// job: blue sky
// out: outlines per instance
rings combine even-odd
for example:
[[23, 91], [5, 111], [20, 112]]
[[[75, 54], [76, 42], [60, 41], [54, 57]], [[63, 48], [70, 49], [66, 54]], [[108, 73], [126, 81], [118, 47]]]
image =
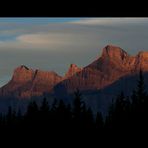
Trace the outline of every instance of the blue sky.
[[5, 22], [10, 23], [14, 22], [12, 23], [27, 23], [32, 24], [36, 23], [40, 24], [49, 23], [63, 23], [73, 21], [78, 21], [84, 18], [77, 18], [73, 17], [73, 18], [68, 17], [70, 18], [66, 17], [68, 18], [60, 17], [51, 18], [45, 17], [28, 17], [30, 18], [24, 17], [13, 17], [11, 18], [0, 18], [0, 22]]
[[[8, 30], [12, 30], [13, 28], [13, 26], [15, 24], [22, 25], [20, 24], [27, 25], [40, 25], [52, 23], [65, 23], [73, 21], [78, 21], [82, 19], [80, 18], [62, 18], [62, 17], [60, 18], [56, 17], [58, 18], [53, 18], [41, 17], [43, 18], [35, 17], [29, 17], [31, 18], [23, 17], [24, 18], [20, 17], [14, 18], [14, 17], [12, 18], [0, 18], [0, 24], [2, 23], [7, 24], [6, 27], [5, 25], [0, 26], [0, 30], [3, 30], [1, 29], [6, 30], [6, 29]], [[9, 40], [13, 39], [12, 40], [17, 36], [17, 34], [9, 35], [10, 36], [3, 34], [2, 36], [0, 33], [0, 40], [2, 41]], [[7, 25], [10, 23], [10, 24], [14, 24], [11, 26], [12, 25]]]
[[44, 70], [53, 70], [59, 74], [64, 75], [68, 68], [71, 63], [75, 63], [80, 67], [84, 67], [100, 56], [102, 50], [101, 49], [108, 44], [118, 45], [130, 54], [134, 55], [138, 52], [142, 50], [148, 51], [148, 18], [0, 18], [0, 86], [4, 85], [7, 82], [11, 79], [14, 69], [18, 66], [22, 64], [34, 69], [36, 68]]

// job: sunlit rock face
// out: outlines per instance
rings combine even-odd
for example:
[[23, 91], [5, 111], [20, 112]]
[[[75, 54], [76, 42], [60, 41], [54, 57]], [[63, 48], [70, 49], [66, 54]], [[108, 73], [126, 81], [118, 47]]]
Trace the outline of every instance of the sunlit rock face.
[[128, 54], [122, 49], [119, 47], [111, 45], [108, 45], [102, 49], [102, 56], [100, 57], [107, 59], [112, 59], [117, 60], [121, 62], [127, 61], [125, 60], [128, 58]]
[[21, 96], [21, 90], [19, 90], [23, 87], [24, 87], [24, 91], [28, 88], [30, 88], [32, 77], [33, 79], [34, 71], [31, 69], [30, 69], [27, 67], [23, 65], [18, 67], [14, 70], [14, 72], [12, 78], [7, 84], [0, 89], [0, 92], [1, 96], [5, 96], [10, 97], [8, 96], [12, 97], [17, 96]]
[[25, 83], [32, 80], [34, 73], [35, 72], [31, 69], [30, 69], [27, 67], [23, 65], [15, 69], [13, 74], [12, 81], [15, 83], [20, 84]]
[[31, 91], [34, 92], [43, 94], [41, 93], [44, 92], [48, 92], [52, 90], [53, 86], [62, 80], [62, 77], [61, 77], [57, 74], [54, 72], [46, 72], [38, 70], [36, 70], [35, 73], [34, 78], [32, 82], [32, 84]]
[[70, 67], [64, 77], [59, 76], [58, 74], [52, 71], [44, 71], [36, 69], [36, 70], [31, 69], [23, 65], [18, 67], [15, 69], [11, 80], [4, 86], [0, 89], [0, 95], [4, 97], [8, 97], [23, 98], [30, 98], [36, 96], [43, 96], [44, 93], [51, 93], [53, 92], [53, 88], [56, 84], [65, 79], [70, 77], [76, 73], [77, 72], [81, 70], [81, 68], [78, 68], [75, 64], [71, 64]]
[[43, 95], [43, 93], [47, 91], [51, 91], [51, 90], [55, 84], [56, 84], [62, 80], [62, 77], [58, 75], [54, 72], [49, 72], [38, 70], [34, 70], [30, 69], [25, 66], [21, 66], [17, 68], [14, 71], [12, 79], [4, 86], [0, 89], [0, 92], [1, 96], [13, 97], [20, 98], [29, 98], [33, 96], [39, 96]]
[[147, 71], [148, 67], [148, 52], [144, 52], [142, 51], [140, 52], [139, 52], [135, 58], [135, 69], [137, 70], [141, 68], [143, 71]]
[[23, 65], [15, 69], [13, 75], [12, 79], [4, 86], [0, 90], [0, 96], [7, 97], [26, 98], [30, 98], [34, 96], [43, 96], [44, 93], [57, 93], [61, 95], [64, 93], [70, 93], [76, 90], [77, 88], [83, 91], [92, 90], [98, 90], [106, 87], [113, 83], [117, 80], [125, 76], [134, 75], [132, 74], [138, 73], [141, 68], [144, 71], [148, 71], [148, 52], [139, 52], [136, 56], [131, 56], [121, 48], [113, 45], [108, 45], [102, 49], [102, 53], [100, 57], [92, 62], [92, 63], [80, 69], [76, 64], [71, 64], [69, 68], [64, 77], [60, 76], [54, 72], [50, 71], [34, 70], [27, 67]]
[[65, 75], [65, 79], [70, 77], [74, 75], [76, 73], [82, 70], [82, 68], [80, 68], [76, 65], [75, 64], [71, 64], [66, 74]]
[[100, 89], [105, 87], [111, 84], [120, 78], [124, 76], [129, 75], [136, 73], [141, 69], [144, 71], [148, 71], [148, 52], [140, 52], [135, 56], [131, 56], [126, 52], [122, 49], [119, 47], [111, 45], [108, 45], [102, 49], [102, 53], [100, 57], [84, 68], [71, 77], [57, 84], [59, 88], [60, 86], [66, 88], [68, 92], [72, 92], [78, 88], [81, 90], [89, 90]]

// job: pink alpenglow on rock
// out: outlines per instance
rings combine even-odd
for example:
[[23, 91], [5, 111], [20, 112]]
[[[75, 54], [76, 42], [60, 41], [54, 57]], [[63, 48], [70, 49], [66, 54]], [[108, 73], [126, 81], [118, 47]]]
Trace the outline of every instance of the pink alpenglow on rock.
[[138, 73], [141, 68], [144, 71], [148, 71], [148, 52], [141, 51], [137, 55], [133, 56], [127, 55], [129, 54], [119, 47], [112, 45], [108, 45], [103, 48], [101, 56], [88, 65], [83, 68], [79, 68], [76, 64], [71, 64], [69, 68], [64, 77], [59, 76], [57, 73], [50, 71], [34, 70], [27, 67], [23, 65], [15, 69], [13, 75], [12, 79], [4, 86], [0, 88], [0, 96], [5, 97], [28, 98], [35, 96], [43, 96], [44, 92], [49, 93], [54, 93], [55, 88], [58, 86], [61, 86], [57, 88], [63, 88], [67, 90], [65, 91], [70, 93], [74, 91], [78, 88], [81, 90], [98, 90], [110, 85], [122, 77], [127, 76]]

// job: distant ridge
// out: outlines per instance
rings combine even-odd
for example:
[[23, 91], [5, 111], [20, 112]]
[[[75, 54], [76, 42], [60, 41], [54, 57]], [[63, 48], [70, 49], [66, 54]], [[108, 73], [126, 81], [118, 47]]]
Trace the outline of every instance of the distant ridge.
[[76, 64], [71, 64], [69, 68], [64, 77], [59, 76], [57, 73], [50, 71], [35, 70], [31, 69], [24, 65], [19, 66], [15, 69], [11, 80], [4, 86], [0, 88], [0, 97], [13, 97], [21, 99], [26, 98], [28, 99], [34, 96], [43, 96], [44, 93], [57, 93], [57, 88], [63, 90], [69, 93], [73, 92], [77, 87], [82, 91], [93, 90], [97, 90], [102, 89], [112, 84], [119, 79], [125, 76], [129, 76], [137, 73], [141, 69], [146, 72], [148, 71], [148, 52], [141, 51], [135, 56], [130, 56], [126, 51], [121, 48], [117, 46], [111, 45], [106, 45], [102, 50], [101, 56], [94, 61], [88, 65], [80, 69]]

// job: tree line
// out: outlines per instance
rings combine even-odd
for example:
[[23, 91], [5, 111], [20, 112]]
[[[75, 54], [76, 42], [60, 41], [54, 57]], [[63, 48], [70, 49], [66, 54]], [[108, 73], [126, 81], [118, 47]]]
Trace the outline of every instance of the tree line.
[[61, 136], [64, 134], [71, 135], [76, 133], [78, 138], [83, 136], [91, 138], [95, 136], [99, 137], [110, 136], [114, 134], [128, 133], [129, 134], [133, 133], [136, 131], [143, 131], [147, 130], [148, 122], [147, 123], [148, 113], [148, 94], [146, 93], [143, 74], [140, 69], [139, 75], [139, 79], [137, 83], [137, 88], [133, 91], [131, 96], [125, 96], [123, 92], [122, 92], [116, 97], [116, 101], [110, 106], [109, 111], [107, 117], [103, 118], [101, 112], [98, 112], [95, 117], [90, 107], [86, 107], [86, 103], [81, 100], [82, 96], [79, 90], [75, 91], [74, 94], [75, 97], [72, 105], [70, 104], [65, 104], [62, 99], [59, 102], [55, 99], [52, 105], [50, 107], [45, 97], [42, 102], [41, 106], [38, 106], [35, 101], [29, 103], [26, 113], [22, 114], [20, 110], [17, 112], [10, 107], [9, 107], [8, 111], [6, 115], [0, 115], [0, 131], [3, 132], [9, 132], [7, 133], [14, 132], [25, 133], [29, 132], [31, 134], [39, 133], [51, 135], [56, 137]]

